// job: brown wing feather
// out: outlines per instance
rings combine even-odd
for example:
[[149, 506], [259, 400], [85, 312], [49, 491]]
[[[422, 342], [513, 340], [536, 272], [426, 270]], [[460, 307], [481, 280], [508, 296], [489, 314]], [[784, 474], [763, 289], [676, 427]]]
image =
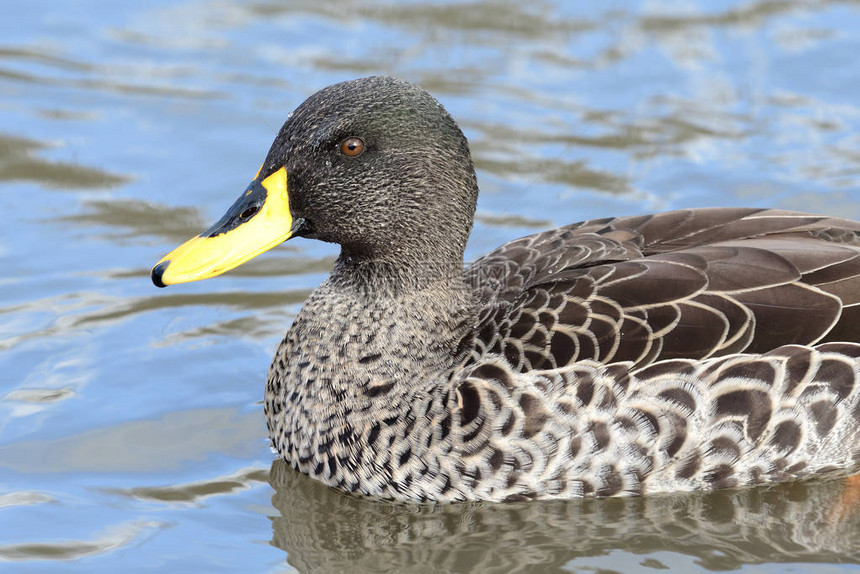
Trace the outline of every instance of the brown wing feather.
[[860, 341], [860, 223], [780, 210], [721, 208], [678, 211], [655, 215], [587, 221], [515, 240], [480, 259], [468, 271], [485, 305], [476, 344], [481, 353], [498, 352], [520, 371], [560, 367], [586, 358], [605, 362], [628, 360], [642, 366], [659, 359], [678, 358], [698, 359], [740, 352], [763, 353], [785, 344], [810, 344], [820, 341]]

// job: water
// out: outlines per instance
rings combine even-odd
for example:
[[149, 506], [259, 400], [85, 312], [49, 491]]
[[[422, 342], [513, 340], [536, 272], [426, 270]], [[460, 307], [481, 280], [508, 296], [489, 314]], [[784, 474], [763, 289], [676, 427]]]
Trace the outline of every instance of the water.
[[336, 252], [331, 246], [298, 239], [219, 279], [157, 291], [148, 280], [149, 267], [170, 249], [214, 221], [249, 183], [286, 114], [314, 90], [339, 80], [377, 73], [395, 74], [422, 84], [445, 104], [471, 140], [482, 191], [469, 258], [525, 233], [591, 217], [710, 205], [778, 206], [860, 218], [859, 6], [836, 1], [532, 3], [493, 0], [465, 3], [315, 1], [238, 3], [211, 1], [73, 4], [6, 0], [0, 20], [0, 569], [4, 572], [344, 572], [612, 572], [653, 571], [860, 572], [860, 493], [837, 482], [647, 499], [415, 508], [357, 500], [327, 490], [272, 463], [260, 404], [266, 370], [274, 348], [308, 292], [324, 278]]

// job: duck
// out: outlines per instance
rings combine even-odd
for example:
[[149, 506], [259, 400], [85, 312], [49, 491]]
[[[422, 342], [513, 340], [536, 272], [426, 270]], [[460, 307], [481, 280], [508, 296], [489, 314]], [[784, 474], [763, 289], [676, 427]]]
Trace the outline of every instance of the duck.
[[288, 116], [251, 183], [215, 225], [170, 252], [153, 267], [150, 279], [159, 287], [218, 276], [294, 236], [339, 244], [340, 252], [327, 279], [310, 294], [277, 349], [266, 380], [264, 408], [271, 445], [290, 467], [342, 492], [404, 502], [506, 501], [642, 495], [721, 489], [860, 473], [860, 222], [781, 209], [717, 207], [588, 220], [516, 239], [464, 266], [464, 253], [476, 212], [478, 184], [466, 137], [450, 114], [428, 91], [401, 79], [377, 76], [337, 83], [313, 94]]

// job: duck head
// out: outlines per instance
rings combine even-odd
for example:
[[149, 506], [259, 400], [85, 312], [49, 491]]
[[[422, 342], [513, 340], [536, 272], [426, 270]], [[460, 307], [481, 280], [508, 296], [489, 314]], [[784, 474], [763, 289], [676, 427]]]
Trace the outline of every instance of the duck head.
[[473, 219], [477, 195], [477, 185], [466, 139], [453, 119], [433, 97], [413, 84], [390, 77], [370, 77], [332, 85], [314, 94], [289, 115], [250, 185], [215, 224], [162, 258], [152, 270], [152, 280], [158, 287], [213, 277], [234, 268], [290, 238], [300, 236], [341, 244], [341, 259], [380, 261], [396, 265], [449, 263], [459, 268]]

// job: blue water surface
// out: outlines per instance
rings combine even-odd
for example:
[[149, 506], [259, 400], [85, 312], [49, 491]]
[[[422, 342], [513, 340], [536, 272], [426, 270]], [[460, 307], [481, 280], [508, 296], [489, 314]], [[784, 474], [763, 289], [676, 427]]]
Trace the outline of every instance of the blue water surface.
[[298, 239], [216, 280], [156, 291], [148, 270], [161, 256], [217, 219], [252, 179], [285, 115], [315, 90], [335, 82], [372, 74], [395, 74], [430, 89], [460, 123], [470, 140], [482, 191], [476, 226], [466, 254], [471, 259], [517, 236], [586, 218], [715, 205], [771, 206], [860, 218], [860, 66], [860, 9], [856, 3], [829, 1], [671, 1], [583, 3], [478, 0], [469, 2], [301, 1], [59, 2], [6, 0], [0, 24], [0, 572], [343, 572], [506, 572], [706, 570], [854, 572], [860, 563], [860, 528], [838, 484], [648, 501], [600, 501], [554, 505], [409, 510], [346, 498], [273, 466], [260, 403], [270, 356], [306, 296], [325, 277], [337, 252], [334, 246]]

